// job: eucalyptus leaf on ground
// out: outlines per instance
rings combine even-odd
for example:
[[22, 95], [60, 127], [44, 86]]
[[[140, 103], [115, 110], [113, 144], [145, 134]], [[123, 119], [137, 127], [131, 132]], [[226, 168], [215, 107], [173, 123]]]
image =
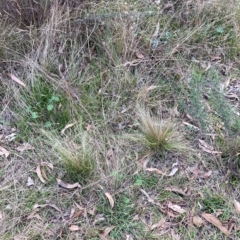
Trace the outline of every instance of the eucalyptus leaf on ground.
[[180, 206], [176, 204], [172, 204], [170, 201], [168, 204], [168, 207], [178, 213], [182, 214], [186, 212], [187, 211]]
[[46, 183], [46, 180], [48, 180], [48, 178], [44, 167], [46, 166], [52, 170], [53, 168], [53, 167], [52, 163], [44, 162], [42, 162], [37, 166], [36, 171], [38, 177], [42, 183]]
[[57, 179], [58, 184], [62, 187], [68, 189], [72, 190], [70, 189], [74, 189], [79, 187], [80, 189], [81, 187], [82, 186], [78, 183], [70, 184], [63, 181], [59, 179]]
[[33, 206], [33, 210], [38, 209], [38, 208], [41, 209], [46, 207], [50, 207], [58, 211], [58, 212], [62, 212], [61, 211], [56, 205], [52, 204], [34, 204]]
[[116, 227], [112, 226], [111, 227], [107, 227], [103, 230], [99, 230], [99, 234], [98, 234], [101, 240], [110, 240], [109, 233]]
[[17, 77], [11, 73], [9, 73], [8, 76], [14, 81], [25, 88], [26, 88], [26, 84]]
[[164, 173], [162, 170], [155, 168], [147, 168], [146, 171], [153, 172], [160, 174], [164, 176], [170, 176], [171, 177], [175, 175], [179, 169], [177, 168], [179, 167], [174, 167], [169, 174]]
[[224, 227], [220, 220], [213, 215], [211, 214], [205, 213], [204, 212], [201, 216], [206, 220], [212, 224], [216, 227], [223, 233], [227, 236], [229, 237], [230, 235], [230, 233], [226, 227]]
[[238, 214], [240, 214], [240, 203], [236, 200], [234, 198], [233, 202], [235, 209]]
[[67, 124], [61, 131], [61, 135], [63, 135], [64, 134], [66, 130], [70, 128], [76, 124], [76, 121], [75, 123]]
[[105, 192], [105, 196], [108, 198], [111, 208], [115, 207], [114, 206], [114, 201], [112, 196], [107, 192]]
[[19, 152], [23, 152], [29, 150], [35, 150], [35, 147], [30, 144], [25, 142], [26, 143], [23, 143], [15, 149], [19, 151]]
[[41, 166], [39, 164], [36, 169], [36, 172], [38, 177], [42, 183], [46, 183], [46, 180], [43, 178], [41, 170]]
[[2, 0], [0, 8], [0, 215], [0, 239], [29, 240], [76, 240], [80, 239], [147, 240], [159, 239], [168, 240], [206, 240], [239, 239], [240, 139], [240, 4], [239, 0], [188, 1], [158, 0], [99, 1], [93, 0]]
[[3, 155], [5, 155], [6, 158], [9, 156], [10, 152], [4, 148], [0, 146], [0, 156]]
[[201, 217], [197, 216], [193, 216], [193, 219], [192, 219], [194, 226], [195, 224], [198, 228], [199, 227], [203, 226], [204, 222]]
[[187, 188], [183, 190], [176, 186], [171, 186], [166, 188], [165, 189], [165, 190], [170, 191], [181, 194], [182, 195], [186, 196], [190, 196], [190, 193], [188, 188]]
[[155, 224], [154, 224], [151, 226], [151, 230], [154, 230], [155, 228], [159, 228], [163, 226], [165, 222], [165, 219], [161, 219], [160, 221]]
[[71, 225], [69, 228], [70, 231], [78, 231], [82, 229], [77, 225]]
[[223, 153], [219, 151], [215, 151], [214, 149], [215, 148], [211, 146], [203, 140], [199, 139], [200, 144], [199, 145], [201, 149], [202, 147], [202, 150], [208, 153], [215, 154], [221, 154]]

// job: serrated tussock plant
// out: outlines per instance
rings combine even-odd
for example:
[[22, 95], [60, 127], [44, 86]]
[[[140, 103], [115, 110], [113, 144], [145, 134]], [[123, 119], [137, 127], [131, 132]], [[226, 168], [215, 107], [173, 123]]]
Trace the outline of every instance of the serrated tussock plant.
[[132, 139], [141, 143], [150, 149], [154, 152], [163, 151], [182, 151], [187, 149], [187, 144], [184, 140], [183, 136], [179, 131], [177, 125], [170, 119], [163, 119], [159, 117], [153, 117], [148, 110], [142, 108], [138, 108], [137, 114], [139, 118], [140, 122], [140, 133], [134, 135]]
[[47, 142], [52, 145], [57, 154], [60, 158], [63, 165], [66, 169], [67, 174], [67, 178], [73, 181], [85, 182], [93, 176], [96, 168], [95, 157], [95, 153], [94, 149], [91, 144], [91, 139], [89, 135], [85, 132], [81, 132], [81, 134], [78, 134], [75, 140], [64, 138], [60, 138], [52, 134], [46, 133], [44, 130], [44, 133], [48, 138]]

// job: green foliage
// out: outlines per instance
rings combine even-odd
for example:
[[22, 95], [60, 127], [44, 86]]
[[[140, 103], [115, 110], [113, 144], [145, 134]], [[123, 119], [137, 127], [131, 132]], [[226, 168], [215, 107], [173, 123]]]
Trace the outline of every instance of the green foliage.
[[24, 208], [23, 211], [26, 213], [30, 213], [33, 209], [33, 205], [36, 204], [43, 204], [47, 203], [45, 202], [46, 196], [47, 198], [50, 193], [49, 192], [33, 191], [28, 190], [28, 191], [25, 192], [25, 196], [23, 204]]
[[204, 212], [211, 213], [215, 213], [221, 211], [221, 215], [219, 217], [220, 220], [223, 221], [229, 220], [230, 217], [231, 219], [232, 212], [230, 208], [228, 207], [227, 203], [223, 198], [223, 196], [215, 194], [211, 195], [213, 194], [206, 193], [204, 199], [202, 199], [201, 203], [204, 209]]
[[[201, 129], [207, 132], [209, 131], [209, 123], [213, 122], [214, 125], [221, 120], [224, 124], [227, 133], [230, 135], [238, 134], [240, 130], [240, 122], [232, 107], [224, 95], [224, 91], [221, 86], [222, 86], [222, 77], [219, 73], [215, 68], [211, 68], [205, 73], [195, 70], [193, 71], [189, 78], [189, 86], [187, 90], [183, 88], [180, 93], [188, 97], [186, 100], [181, 101], [180, 107], [184, 112], [189, 114]], [[208, 109], [210, 105], [211, 109]]]
[[52, 127], [55, 129], [59, 130], [63, 129], [66, 124], [70, 121], [70, 111], [68, 103], [66, 97], [65, 97], [51, 87], [51, 85], [46, 82], [41, 78], [36, 80], [34, 85], [30, 91], [24, 91], [22, 94], [24, 103], [27, 107], [20, 113], [23, 118], [23, 125], [27, 125], [28, 123], [32, 123], [36, 124], [37, 123], [48, 128]]
[[156, 186], [158, 182], [158, 178], [155, 176], [147, 176], [144, 174], [137, 174], [139, 175], [134, 175], [133, 177], [133, 181], [135, 184], [136, 185], [140, 187], [149, 188], [154, 187]]
[[[52, 210], [57, 218], [60, 213], [48, 207], [41, 209], [40, 214], [45, 226], [44, 231], [29, 227], [35, 225], [35, 218], [19, 222], [27, 217], [35, 204], [52, 203], [68, 214], [75, 206], [74, 202], [92, 207], [98, 206], [96, 214], [87, 213], [87, 222], [82, 214], [75, 223], [81, 230], [72, 232], [68, 227], [61, 228], [61, 239], [99, 239], [99, 229], [115, 226], [109, 235], [111, 239], [170, 239], [175, 235], [184, 239], [221, 239], [218, 229], [214, 228], [210, 231], [206, 224], [201, 228], [190, 228], [185, 224], [179, 224], [183, 218], [166, 218], [166, 224], [173, 223], [171, 230], [159, 237], [160, 229], [150, 230], [152, 225], [166, 216], [158, 207], [147, 202], [147, 197], [138, 189], [144, 189], [154, 201], [162, 203], [184, 201], [188, 212], [195, 204], [200, 217], [202, 212], [215, 213], [220, 210], [224, 213], [218, 218], [225, 220], [234, 219], [221, 194], [223, 184], [233, 188], [232, 198], [237, 194], [240, 168], [239, 141], [233, 141], [240, 132], [240, 121], [231, 102], [225, 96], [225, 90], [220, 86], [226, 78], [235, 79], [228, 88], [238, 82], [239, 71], [237, 67], [240, 47], [240, 24], [239, 5], [236, 0], [196, 1], [171, 1], [163, 0], [156, 4], [151, 1], [97, 1], [88, 1], [84, 4], [77, 0], [53, 1], [20, 0], [16, 1], [7, 0], [1, 5], [0, 42], [0, 101], [1, 105], [0, 128], [1, 145], [12, 154], [7, 159], [1, 152], [0, 173], [1, 182], [0, 201], [3, 219], [0, 233], [7, 239], [26, 237], [33, 239], [50, 239], [54, 236], [45, 223], [52, 222]], [[35, 169], [40, 161], [52, 162], [54, 166], [53, 173], [40, 191], [35, 191], [40, 181], [30, 188], [22, 187], [27, 171]], [[153, 167], [170, 173], [171, 161], [179, 162], [180, 172], [172, 177], [165, 177], [155, 173], [143, 172], [134, 175], [134, 164], [140, 164], [142, 154], [148, 154], [152, 156], [146, 167]], [[56, 189], [56, 177], [68, 183], [80, 182], [83, 187], [79, 200], [79, 192]], [[14, 134], [23, 141], [40, 147], [23, 153], [15, 151], [19, 143], [16, 138], [12, 141], [7, 140]], [[199, 139], [204, 139], [217, 151], [222, 151], [222, 155], [205, 152], [199, 146]], [[115, 205], [112, 209], [102, 189], [98, 196], [96, 187], [98, 183], [114, 196]], [[203, 186], [209, 189], [211, 183], [220, 187], [201, 199], [194, 197], [195, 192], [203, 192]], [[165, 189], [171, 186], [192, 191], [191, 198]], [[11, 72], [27, 85], [26, 89], [8, 76]], [[212, 170], [212, 176], [205, 179], [200, 176], [207, 169]], [[141, 109], [134, 115], [137, 102], [151, 110]], [[59, 133], [68, 123], [76, 123], [64, 132]], [[230, 178], [222, 183], [222, 173]], [[42, 144], [43, 135], [49, 140]], [[9, 187], [14, 177], [14, 188]], [[82, 126], [77, 126], [80, 118]], [[179, 129], [184, 124], [184, 132]], [[20, 136], [28, 136], [27, 141]], [[219, 174], [215, 174], [216, 164]], [[128, 137], [124, 143], [123, 135]]]
[[204, 130], [207, 130], [208, 122], [209, 121], [207, 113], [205, 104], [204, 103], [203, 95], [205, 88], [206, 79], [204, 77], [202, 73], [196, 70], [195, 71], [193, 70], [188, 80], [189, 87], [187, 90], [183, 90], [183, 94], [187, 97], [187, 100], [183, 101], [180, 105], [180, 106], [184, 112], [188, 113], [197, 122], [199, 127]]
[[236, 134], [240, 133], [239, 123], [239, 119], [237, 115], [233, 112], [233, 108], [230, 104], [226, 99], [224, 95], [224, 91], [220, 88], [222, 80], [221, 82], [221, 77], [216, 69], [212, 68], [211, 68], [208, 73], [206, 77], [211, 80], [210, 84], [210, 89], [208, 92], [210, 97], [209, 101], [216, 112], [223, 122], [226, 129], [229, 135]]
[[103, 214], [106, 219], [106, 221], [107, 225], [111, 226], [115, 226], [115, 228], [111, 231], [110, 235], [112, 239], [119, 239], [124, 237], [124, 233], [129, 232], [137, 232], [139, 235], [142, 231], [141, 230], [142, 226], [141, 223], [135, 222], [132, 220], [134, 212], [135, 212], [135, 205], [131, 198], [127, 195], [122, 194], [124, 195], [118, 196], [116, 197], [115, 204], [113, 209], [110, 208], [109, 203], [106, 199], [105, 195], [104, 197], [103, 195], [103, 201], [105, 201], [97, 206], [97, 210], [98, 212]]
[[204, 199], [201, 201], [204, 208], [204, 211], [208, 213], [214, 213], [218, 210], [227, 208], [226, 207], [225, 202], [222, 197], [223, 196], [217, 195], [211, 195], [207, 193]]

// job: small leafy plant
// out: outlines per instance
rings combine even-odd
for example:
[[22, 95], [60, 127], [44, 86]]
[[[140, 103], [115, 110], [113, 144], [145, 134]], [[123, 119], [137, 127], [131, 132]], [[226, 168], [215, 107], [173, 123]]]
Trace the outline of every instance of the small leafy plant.
[[32, 122], [35, 124], [40, 124], [46, 128], [54, 127], [60, 130], [69, 122], [70, 118], [70, 110], [67, 101], [66, 97], [59, 92], [56, 93], [56, 91], [50, 84], [46, 82], [44, 78], [38, 77], [33, 87], [31, 88], [31, 92], [23, 91], [22, 98], [22, 108], [20, 113], [23, 117], [23, 126], [27, 125]]
[[[38, 118], [40, 113], [40, 117], [43, 116], [43, 112], [46, 112], [45, 116], [47, 116], [51, 117], [51, 111], [53, 116], [54, 114], [54, 112], [52, 111], [56, 110], [57, 104], [59, 101], [60, 103], [60, 97], [56, 95], [52, 95], [50, 99], [47, 102], [45, 109], [44, 106], [40, 106], [43, 108], [41, 110], [39, 107], [38, 112], [36, 108], [35, 109], [32, 107], [27, 107], [26, 112], [28, 114], [30, 114], [31, 119], [34, 120]], [[52, 122], [50, 121], [46, 121], [44, 125], [47, 129], [48, 128], [52, 126]], [[41, 102], [39, 102], [36, 104], [37, 106], [42, 105]]]
[[32, 119], [37, 119], [38, 117], [38, 112], [33, 111], [31, 107], [28, 107], [26, 110], [26, 112], [30, 114]]
[[60, 99], [57, 95], [53, 95], [49, 100], [49, 104], [47, 105], [47, 109], [48, 111], [52, 111], [54, 109], [56, 102], [57, 104], [60, 100]]

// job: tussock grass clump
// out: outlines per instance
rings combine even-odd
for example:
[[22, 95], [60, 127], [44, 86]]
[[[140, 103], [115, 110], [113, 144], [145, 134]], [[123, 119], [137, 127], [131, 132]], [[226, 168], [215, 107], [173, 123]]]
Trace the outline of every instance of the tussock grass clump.
[[[195, 197], [186, 197], [193, 191], [204, 193], [201, 209], [196, 209], [199, 215], [203, 212], [215, 213], [219, 204], [226, 209], [224, 198], [237, 198], [239, 191], [240, 141], [236, 139], [240, 131], [239, 108], [239, 93], [240, 5], [238, 0], [190, 1], [157, 1], [41, 0], [2, 0], [0, 11], [0, 135], [0, 169], [1, 185], [0, 190], [1, 220], [0, 239], [24, 238], [29, 239], [52, 239], [57, 236], [66, 239], [97, 239], [110, 227], [115, 226], [106, 236], [113, 239], [157, 239], [162, 234], [156, 224], [173, 210], [168, 207], [168, 212], [161, 211], [153, 204], [147, 203], [150, 198], [164, 206], [172, 202], [188, 212], [197, 204]], [[55, 173], [44, 185], [32, 171], [38, 166], [40, 160], [51, 163], [58, 170], [57, 177], [68, 183], [80, 182], [83, 187], [80, 192], [56, 188]], [[211, 237], [208, 227], [189, 229], [188, 218], [184, 218], [184, 226], [177, 225], [164, 235], [163, 239], [171, 239], [173, 234], [184, 239], [198, 239], [200, 235], [206, 239], [222, 239], [218, 230], [211, 229]], [[37, 226], [35, 217], [22, 221], [32, 211], [35, 204], [45, 204], [50, 202], [62, 211], [51, 210], [58, 221], [53, 222], [51, 213], [47, 206], [40, 209]], [[24, 142], [37, 147], [33, 150], [17, 151]], [[208, 140], [211, 151], [199, 147], [199, 139]], [[77, 225], [79, 231], [74, 231], [65, 224], [68, 220]], [[176, 168], [171, 166], [173, 162], [179, 163], [180, 174], [172, 175]], [[229, 209], [223, 213], [230, 223], [237, 217], [228, 216]], [[173, 190], [170, 186], [188, 190], [183, 194]], [[87, 209], [88, 214], [73, 217], [82, 209]], [[161, 172], [170, 173], [171, 178], [159, 177]], [[113, 198], [114, 208], [109, 203], [108, 193]], [[59, 224], [65, 226], [63, 233], [59, 235]], [[182, 121], [187, 132], [182, 132], [179, 126]], [[131, 114], [137, 103], [138, 109], [137, 114]], [[9, 157], [4, 156], [3, 148], [10, 153]], [[161, 170], [150, 173], [148, 167]], [[177, 212], [173, 211], [179, 221], [182, 217]], [[205, 189], [212, 189], [212, 193], [207, 195]], [[229, 171], [229, 181], [223, 180]], [[154, 115], [161, 108], [162, 115]], [[156, 161], [160, 158], [172, 161]], [[224, 154], [213, 154], [219, 150]], [[41, 139], [47, 139], [44, 146]], [[238, 239], [234, 232], [232, 238]], [[229, 183], [235, 187], [229, 189]], [[19, 83], [19, 79], [26, 87]]]
[[138, 108], [138, 115], [140, 119], [141, 127], [141, 133], [135, 135], [134, 140], [138, 141], [155, 152], [162, 151], [182, 151], [186, 149], [187, 145], [183, 138], [182, 134], [178, 131], [177, 126], [170, 118], [165, 120], [158, 117], [152, 117], [150, 113], [144, 108]]
[[52, 145], [58, 156], [60, 156], [62, 163], [66, 169], [67, 173], [67, 178], [72, 181], [86, 182], [90, 178], [93, 176], [95, 169], [96, 165], [95, 158], [95, 152], [91, 144], [91, 139], [89, 135], [85, 132], [81, 132], [81, 134], [77, 134], [75, 140], [66, 139], [62, 139], [58, 137], [48, 133], [44, 132], [48, 139], [47, 142]]

